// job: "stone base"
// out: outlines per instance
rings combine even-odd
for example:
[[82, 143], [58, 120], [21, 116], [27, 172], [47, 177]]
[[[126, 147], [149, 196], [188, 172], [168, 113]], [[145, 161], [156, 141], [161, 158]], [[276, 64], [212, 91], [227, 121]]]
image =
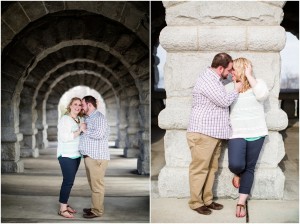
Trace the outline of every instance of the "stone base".
[[125, 147], [124, 152], [124, 157], [129, 158], [138, 158], [140, 152], [139, 149], [130, 148], [129, 150], [128, 148], [126, 149]]
[[37, 148], [32, 149], [30, 148], [21, 148], [21, 152], [20, 156], [23, 158], [33, 157], [35, 158], [39, 157], [39, 149]]
[[[283, 199], [285, 177], [283, 173], [279, 167], [276, 168], [264, 168], [256, 170], [255, 175], [253, 186], [251, 194], [251, 198], [256, 199]], [[188, 167], [178, 168], [165, 166], [161, 171], [158, 178], [158, 185], [159, 193], [161, 197], [171, 197], [182, 198], [190, 196], [189, 187]], [[234, 198], [238, 198], [238, 191], [232, 186], [231, 182], [233, 175], [228, 168], [219, 169], [216, 175], [216, 179], [213, 190], [215, 197], [223, 198], [227, 198], [229, 197]]]
[[138, 158], [137, 167], [138, 173], [141, 175], [148, 175], [150, 174], [149, 165], [149, 161], [142, 160], [141, 158]]
[[24, 164], [22, 160], [20, 160], [16, 162], [14, 161], [1, 161], [1, 172], [4, 173], [20, 173], [24, 172]]

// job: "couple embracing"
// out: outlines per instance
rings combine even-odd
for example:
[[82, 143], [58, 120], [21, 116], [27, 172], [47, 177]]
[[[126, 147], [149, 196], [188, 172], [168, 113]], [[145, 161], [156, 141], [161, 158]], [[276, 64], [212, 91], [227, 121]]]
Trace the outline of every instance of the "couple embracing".
[[[233, 175], [232, 180], [228, 180], [228, 183], [239, 189], [239, 196], [235, 211], [236, 217], [244, 217], [246, 214], [246, 201], [251, 191], [254, 178], [255, 167], [266, 136], [268, 135], [268, 131], [265, 120], [263, 103], [267, 98], [269, 94], [268, 88], [263, 80], [255, 78], [252, 73], [252, 66], [250, 61], [245, 58], [239, 58], [232, 60], [231, 56], [225, 53], [218, 53], [214, 58], [211, 65], [199, 77], [193, 90], [192, 108], [187, 133], [187, 140], [191, 153], [192, 160], [189, 167], [189, 180], [191, 197], [189, 201], [190, 208], [204, 215], [210, 215], [213, 210], [219, 210], [223, 208], [221, 204], [214, 202], [212, 190], [215, 177], [215, 173], [218, 169], [218, 161], [221, 151], [221, 146], [222, 140], [228, 139], [228, 154], [229, 168]], [[230, 73], [234, 82], [228, 84], [231, 90], [226, 89], [222, 82], [227, 78]]]
[[86, 96], [82, 99], [76, 97], [72, 98], [67, 108], [66, 114], [61, 117], [58, 124], [58, 142], [57, 155], [63, 176], [63, 181], [61, 186], [59, 198], [60, 206], [58, 214], [66, 218], [74, 218], [74, 215], [77, 211], [68, 204], [68, 201], [78, 168], [83, 157], [84, 160], [87, 178], [92, 192], [91, 207], [83, 209], [83, 218], [93, 218], [102, 216], [104, 212], [104, 208], [103, 204], [104, 200], [104, 178], [110, 155], [108, 145], [109, 128], [108, 123], [104, 115], [97, 110], [97, 104], [96, 99], [92, 96]]

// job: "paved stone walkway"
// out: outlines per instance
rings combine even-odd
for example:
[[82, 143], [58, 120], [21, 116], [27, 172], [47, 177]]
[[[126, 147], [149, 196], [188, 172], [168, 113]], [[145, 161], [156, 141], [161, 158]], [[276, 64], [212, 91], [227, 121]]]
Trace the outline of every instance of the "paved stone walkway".
[[23, 222], [21, 223], [36, 222], [56, 223], [65, 222], [77, 223], [86, 222], [106, 222], [145, 223], [149, 222], [149, 177], [135, 174], [137, 158], [123, 158], [121, 149], [111, 149], [111, 158], [105, 179], [106, 186], [105, 201], [105, 212], [103, 217], [92, 219], [84, 219], [82, 209], [90, 206], [90, 191], [85, 172], [84, 163], [82, 159], [70, 197], [69, 202], [78, 212], [73, 219], [66, 219], [56, 214], [59, 208], [58, 198], [62, 177], [60, 167], [56, 157], [56, 143], [51, 143], [48, 149], [41, 151], [39, 158], [30, 158], [24, 159], [25, 172], [21, 174], [2, 174], [1, 221], [4, 222]]

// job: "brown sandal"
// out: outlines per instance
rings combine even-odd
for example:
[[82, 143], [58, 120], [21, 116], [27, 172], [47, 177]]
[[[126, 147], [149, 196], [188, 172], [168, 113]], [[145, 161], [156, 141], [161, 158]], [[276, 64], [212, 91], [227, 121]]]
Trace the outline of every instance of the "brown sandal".
[[67, 205], [67, 208], [68, 212], [72, 213], [76, 213], [78, 212], [69, 205]]
[[245, 214], [242, 216], [238, 216], [236, 212], [236, 217], [241, 218], [246, 216], [246, 206], [242, 204], [237, 204], [236, 207], [239, 207], [239, 215], [241, 212], [242, 207], [244, 210], [245, 208]]
[[[73, 218], [75, 217], [71, 214], [73, 213], [71, 213], [67, 210], [63, 210], [65, 211], [59, 211], [58, 214], [59, 215], [65, 218]], [[71, 215], [73, 216], [69, 217], [63, 214], [67, 212], [70, 216]]]

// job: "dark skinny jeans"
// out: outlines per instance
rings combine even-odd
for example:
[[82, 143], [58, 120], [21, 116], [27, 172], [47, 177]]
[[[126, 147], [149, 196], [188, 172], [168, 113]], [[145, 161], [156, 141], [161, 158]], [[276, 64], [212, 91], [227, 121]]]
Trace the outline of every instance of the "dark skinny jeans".
[[243, 138], [229, 139], [228, 144], [228, 148], [229, 168], [231, 172], [239, 176], [240, 176], [240, 182], [239, 193], [246, 194], [250, 194], [251, 189], [253, 184], [255, 167], [261, 150], [262, 148], [265, 137], [259, 139], [254, 141], [247, 141]]
[[61, 155], [58, 159], [60, 164], [63, 176], [63, 180], [60, 191], [59, 202], [65, 204], [67, 204], [70, 194], [75, 178], [79, 165], [80, 165], [81, 157], [77, 158], [78, 159], [73, 159], [66, 157], [61, 157]]

